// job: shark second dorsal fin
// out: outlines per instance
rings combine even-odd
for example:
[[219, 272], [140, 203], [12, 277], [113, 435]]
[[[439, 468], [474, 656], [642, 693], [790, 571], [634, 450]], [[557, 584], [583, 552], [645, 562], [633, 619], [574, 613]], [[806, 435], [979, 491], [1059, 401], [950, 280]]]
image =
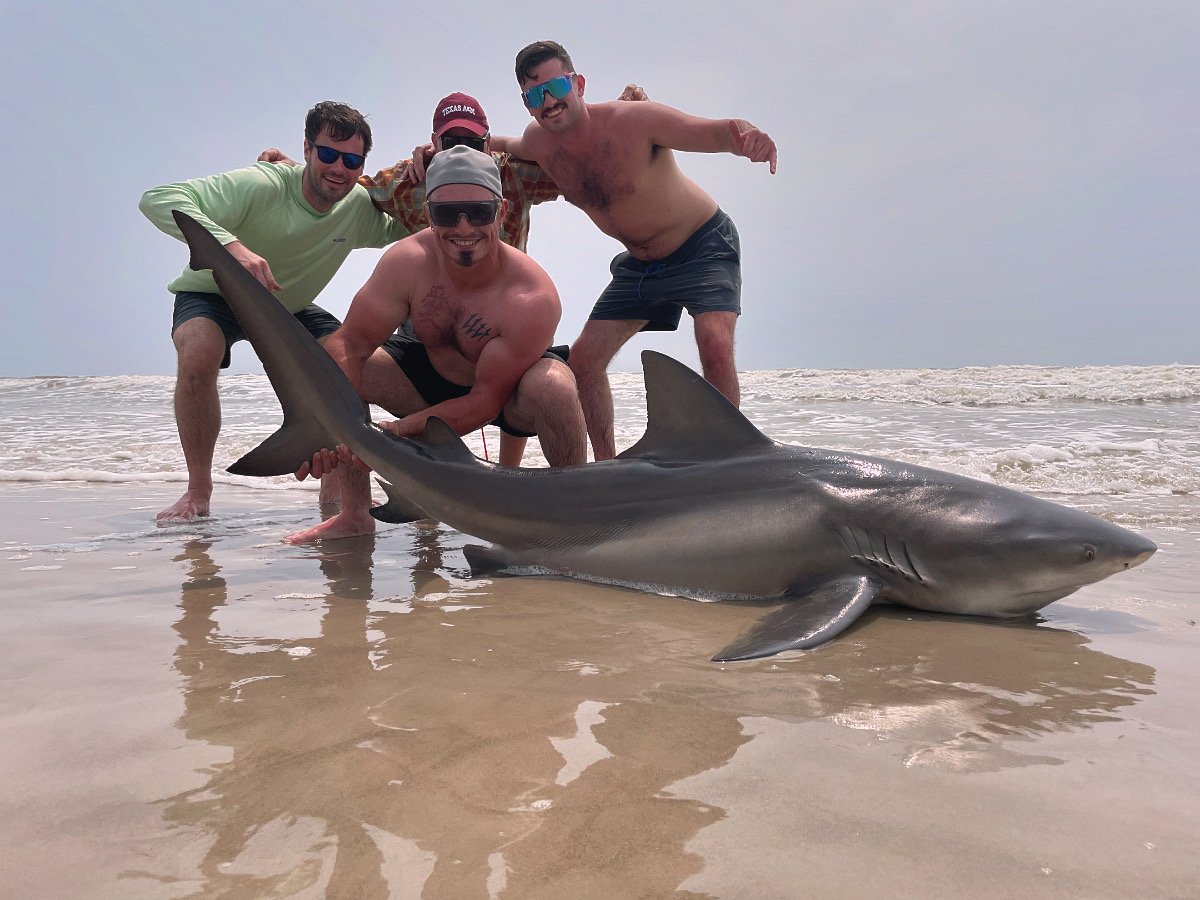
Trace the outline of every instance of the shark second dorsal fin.
[[645, 434], [637, 443], [618, 455], [621, 459], [636, 458], [669, 462], [681, 462], [725, 458], [774, 446], [774, 442], [755, 427], [732, 403], [695, 371], [670, 357], [654, 351], [644, 350], [642, 359], [647, 398], [647, 426]]
[[435, 416], [431, 416], [427, 419], [424, 433], [417, 443], [433, 458], [443, 462], [453, 462], [482, 464], [481, 460], [473, 454], [460, 437], [445, 421]]

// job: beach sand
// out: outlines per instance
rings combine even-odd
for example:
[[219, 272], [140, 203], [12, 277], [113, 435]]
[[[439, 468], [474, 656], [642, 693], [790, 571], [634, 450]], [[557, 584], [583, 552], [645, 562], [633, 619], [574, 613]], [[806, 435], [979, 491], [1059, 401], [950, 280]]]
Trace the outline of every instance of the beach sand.
[[1193, 897], [1200, 894], [1200, 730], [1195, 713], [1200, 657], [1200, 536], [1194, 528], [1145, 532], [1162, 547], [1150, 563], [1052, 604], [1037, 620], [1009, 623], [878, 610], [826, 647], [785, 658], [718, 666], [708, 658], [765, 613], [755, 604], [707, 604], [555, 579], [469, 579], [458, 533], [425, 524], [381, 527], [377, 537], [292, 548], [279, 539], [314, 519], [314, 494], [218, 486], [212, 520], [157, 529], [153, 513], [174, 498], [175, 484], [0, 484], [3, 588], [0, 615], [0, 894], [12, 897], [547, 897]]

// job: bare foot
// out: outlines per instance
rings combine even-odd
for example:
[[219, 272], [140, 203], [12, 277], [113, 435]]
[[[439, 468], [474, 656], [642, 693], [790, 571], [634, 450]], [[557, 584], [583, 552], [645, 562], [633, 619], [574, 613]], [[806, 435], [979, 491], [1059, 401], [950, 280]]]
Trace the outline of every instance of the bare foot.
[[284, 538], [284, 542], [292, 544], [303, 543], [318, 540], [327, 540], [371, 534], [375, 532], [376, 522], [366, 510], [356, 511], [346, 510], [317, 525]]
[[186, 521], [199, 517], [209, 516], [210, 508], [211, 491], [193, 490], [189, 488], [176, 503], [158, 513], [156, 519], [159, 524], [168, 524], [174, 522]]

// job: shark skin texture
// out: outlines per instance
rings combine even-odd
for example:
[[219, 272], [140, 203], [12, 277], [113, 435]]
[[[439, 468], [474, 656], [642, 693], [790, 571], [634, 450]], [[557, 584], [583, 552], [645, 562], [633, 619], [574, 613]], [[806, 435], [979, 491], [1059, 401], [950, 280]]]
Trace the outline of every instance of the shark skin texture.
[[174, 214], [192, 250], [192, 268], [209, 268], [263, 363], [285, 413], [281, 428], [228, 469], [237, 475], [291, 474], [318, 449], [345, 444], [379, 475], [389, 501], [371, 512], [389, 523], [431, 518], [491, 544], [464, 550], [474, 575], [554, 575], [703, 600], [778, 600], [783, 604], [712, 658], [718, 662], [751, 659], [817, 646], [839, 635], [873, 604], [892, 604], [932, 612], [1007, 618], [1028, 615], [1080, 588], [1145, 562], [1158, 549], [1152, 541], [1096, 516], [994, 484], [883, 458], [778, 443], [768, 438], [696, 372], [659, 352], [642, 352], [648, 411], [645, 436], [613, 460], [552, 469], [516, 469], [479, 461], [445, 423], [432, 418], [421, 441], [395, 438], [371, 425], [366, 409], [338, 367], [299, 323], [203, 227], [178, 211]]

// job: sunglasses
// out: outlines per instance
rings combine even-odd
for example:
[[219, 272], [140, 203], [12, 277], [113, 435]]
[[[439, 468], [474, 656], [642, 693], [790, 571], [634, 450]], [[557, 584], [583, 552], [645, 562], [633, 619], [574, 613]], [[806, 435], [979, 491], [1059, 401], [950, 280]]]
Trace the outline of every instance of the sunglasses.
[[522, 92], [522, 96], [525, 106], [530, 109], [538, 109], [542, 107], [545, 101], [545, 94], [548, 93], [556, 99], [564, 99], [572, 90], [572, 80], [576, 73], [572, 72], [551, 79]]
[[478, 137], [466, 135], [444, 135], [439, 140], [441, 150], [447, 150], [455, 146], [464, 145], [481, 152], [485, 152], [487, 135]]
[[319, 161], [327, 165], [332, 165], [340, 156], [347, 170], [356, 170], [361, 168], [365, 161], [365, 155], [339, 151], [331, 147], [320, 145], [314, 145]]
[[500, 200], [486, 201], [439, 202], [431, 201], [427, 203], [430, 221], [432, 225], [443, 228], [452, 228], [457, 226], [460, 216], [466, 216], [468, 223], [475, 228], [492, 224], [496, 219]]

